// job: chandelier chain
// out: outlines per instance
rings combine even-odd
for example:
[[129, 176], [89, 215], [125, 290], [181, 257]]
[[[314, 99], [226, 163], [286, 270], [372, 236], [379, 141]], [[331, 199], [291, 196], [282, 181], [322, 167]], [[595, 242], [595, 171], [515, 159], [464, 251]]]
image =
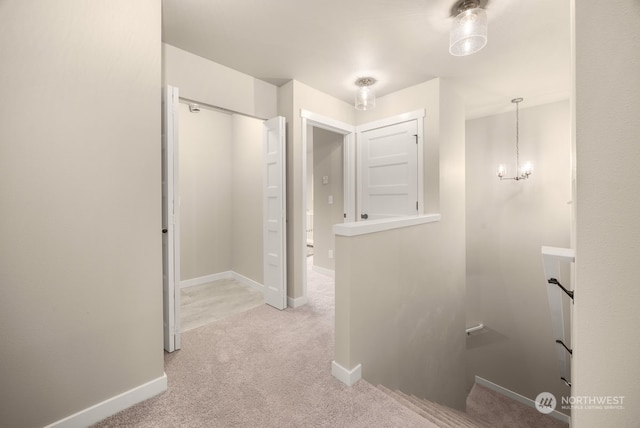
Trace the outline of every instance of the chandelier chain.
[[520, 174], [519, 161], [519, 102], [516, 102], [516, 174]]

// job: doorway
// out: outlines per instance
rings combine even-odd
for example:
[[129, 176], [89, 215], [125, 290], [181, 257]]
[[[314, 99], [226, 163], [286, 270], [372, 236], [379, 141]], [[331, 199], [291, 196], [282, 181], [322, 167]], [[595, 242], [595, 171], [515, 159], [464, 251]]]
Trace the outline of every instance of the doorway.
[[[222, 293], [205, 294], [205, 299], [214, 300], [206, 309], [219, 312], [208, 317], [212, 321], [239, 309], [249, 309], [265, 302], [282, 310], [286, 304], [286, 273], [285, 220], [284, 117], [264, 120], [179, 98], [177, 87], [167, 87], [164, 99], [163, 132], [163, 269], [165, 349], [170, 352], [180, 348], [181, 318], [181, 296], [186, 301], [204, 295], [199, 291], [183, 293], [185, 289], [203, 288], [213, 284], [223, 288]], [[239, 298], [243, 301], [224, 306], [225, 298]], [[186, 327], [203, 325], [202, 320], [189, 320]], [[202, 309], [206, 302], [196, 302], [195, 309]]]
[[313, 269], [323, 274], [332, 276], [335, 269], [334, 256], [334, 237], [332, 228], [334, 224], [344, 222], [343, 147], [343, 136], [332, 131], [310, 126], [307, 142], [307, 207], [306, 220], [307, 255]]
[[303, 175], [306, 181], [303, 191], [303, 212], [301, 213], [305, 232], [299, 249], [302, 253], [303, 300], [307, 301], [309, 277], [313, 274], [334, 277], [335, 261], [333, 225], [342, 222], [355, 221], [355, 141], [354, 137], [355, 127], [308, 111], [302, 110]]

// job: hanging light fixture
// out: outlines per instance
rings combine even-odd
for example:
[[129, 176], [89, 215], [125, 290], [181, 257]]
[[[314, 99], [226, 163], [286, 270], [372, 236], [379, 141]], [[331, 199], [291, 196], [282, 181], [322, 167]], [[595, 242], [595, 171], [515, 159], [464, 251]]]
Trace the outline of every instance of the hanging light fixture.
[[505, 177], [506, 171], [506, 166], [503, 164], [499, 165], [497, 174], [500, 180], [515, 180], [517, 181], [527, 179], [532, 173], [532, 166], [530, 162], [525, 163], [525, 165], [520, 169], [519, 150], [519, 103], [523, 101], [523, 98], [516, 98], [511, 100], [511, 102], [516, 104], [516, 175], [512, 177]]
[[463, 56], [470, 55], [479, 51], [487, 44], [487, 15], [484, 9], [480, 8], [480, 0], [461, 0], [454, 9], [456, 14], [450, 33], [449, 53], [455, 56]]
[[375, 108], [376, 104], [375, 92], [371, 85], [376, 84], [376, 80], [372, 77], [363, 77], [357, 79], [355, 83], [358, 88], [356, 92], [355, 99], [355, 108], [359, 110], [369, 110]]

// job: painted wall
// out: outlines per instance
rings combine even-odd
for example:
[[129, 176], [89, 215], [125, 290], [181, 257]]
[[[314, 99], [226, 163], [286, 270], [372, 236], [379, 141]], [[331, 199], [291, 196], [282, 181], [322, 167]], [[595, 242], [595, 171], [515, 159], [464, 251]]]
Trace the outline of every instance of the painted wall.
[[263, 121], [237, 114], [232, 116], [232, 191], [231, 195], [232, 217], [232, 270], [261, 284], [263, 283], [263, 200], [262, 196], [263, 186]]
[[443, 219], [439, 222], [353, 237], [336, 236], [336, 342], [335, 361], [349, 370], [362, 363], [362, 377], [373, 384], [379, 383], [460, 409], [465, 408], [465, 314], [464, 305], [465, 283], [465, 171], [464, 106], [447, 81], [437, 79], [381, 98], [372, 114], [360, 115], [359, 121], [365, 122], [427, 107], [426, 132], [429, 157], [438, 154], [438, 159], [428, 158], [428, 165], [439, 165], [439, 169], [429, 172], [428, 177], [437, 176], [437, 186], [429, 182], [428, 191], [432, 205], [438, 205]]
[[48, 425], [124, 392], [163, 377], [161, 214], [161, 90], [161, 2], [153, 1], [65, 2], [63, 7], [58, 3], [17, 0], [0, 3], [0, 95], [4, 101], [0, 105], [0, 197], [2, 201], [0, 253], [0, 282], [4, 291], [0, 302], [0, 385], [0, 415], [2, 426], [37, 427]]
[[209, 60], [167, 44], [163, 44], [163, 84], [179, 87], [180, 97], [214, 106], [221, 107], [232, 111], [266, 119], [276, 116], [277, 106], [277, 87], [273, 85]]
[[[314, 163], [313, 167], [314, 203], [314, 253], [313, 264], [318, 267], [331, 270], [335, 270], [335, 257], [329, 257], [329, 251], [335, 252], [335, 241], [333, 231], [333, 225], [344, 221], [343, 196], [343, 135], [318, 128], [313, 128], [313, 157]], [[334, 199], [332, 204], [328, 203], [330, 195]], [[328, 183], [324, 184], [323, 177], [328, 177]]]
[[640, 366], [637, 361], [640, 350], [637, 327], [640, 323], [640, 288], [637, 283], [640, 276], [640, 226], [638, 222], [640, 171], [637, 166], [640, 155], [640, 105], [640, 55], [640, 2], [633, 0], [618, 0], [604, 3], [572, 1], [575, 14], [575, 80], [576, 204], [576, 269], [574, 318], [573, 395], [578, 396], [624, 396], [624, 410], [594, 410], [586, 408], [573, 410], [573, 426], [581, 428], [609, 426], [637, 426], [640, 419]]
[[262, 234], [262, 158], [263, 120], [213, 110], [202, 107], [200, 113], [190, 113], [187, 104], [180, 103], [179, 144], [180, 148], [181, 246], [181, 279], [186, 280], [229, 271], [234, 271], [261, 284], [263, 279]]
[[287, 270], [287, 295], [293, 299], [303, 298], [303, 270], [306, 263], [305, 249], [306, 245], [306, 232], [303, 227], [302, 220], [306, 212], [306, 206], [303, 201], [303, 187], [307, 181], [303, 175], [302, 132], [303, 132], [300, 114], [303, 109], [346, 123], [355, 123], [355, 110], [352, 105], [325, 94], [298, 81], [293, 80], [278, 88], [278, 115], [285, 116], [287, 123], [287, 244], [288, 249]]
[[540, 246], [570, 247], [570, 110], [569, 100], [526, 109], [526, 99], [520, 105], [519, 135], [521, 164], [531, 161], [535, 171], [527, 181], [499, 180], [496, 174], [498, 164], [507, 163], [508, 174], [514, 174], [516, 126], [515, 104], [511, 112], [468, 121], [466, 125], [466, 187], [467, 325], [485, 324], [487, 332], [469, 337], [467, 341], [467, 387], [472, 387], [475, 374], [534, 400], [540, 392], [547, 391], [559, 397], [571, 392], [560, 379], [556, 347], [552, 331], [546, 284], [542, 268]]
[[200, 113], [191, 113], [187, 104], [179, 103], [179, 176], [181, 252], [180, 267], [181, 281], [232, 270], [232, 203], [232, 132], [233, 126], [232, 115], [212, 110], [202, 107]]

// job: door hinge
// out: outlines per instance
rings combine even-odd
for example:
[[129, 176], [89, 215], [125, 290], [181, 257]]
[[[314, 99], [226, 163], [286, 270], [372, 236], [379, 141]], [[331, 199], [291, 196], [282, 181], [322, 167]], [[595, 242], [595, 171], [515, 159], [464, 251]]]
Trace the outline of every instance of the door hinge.
[[346, 218], [347, 216], [347, 214], [345, 213], [343, 213], [343, 218]]
[[419, 207], [418, 202], [418, 201], [416, 201], [416, 212], [418, 209], [418, 205]]

